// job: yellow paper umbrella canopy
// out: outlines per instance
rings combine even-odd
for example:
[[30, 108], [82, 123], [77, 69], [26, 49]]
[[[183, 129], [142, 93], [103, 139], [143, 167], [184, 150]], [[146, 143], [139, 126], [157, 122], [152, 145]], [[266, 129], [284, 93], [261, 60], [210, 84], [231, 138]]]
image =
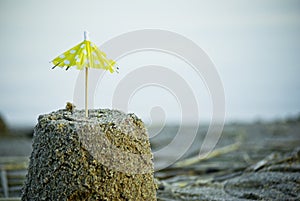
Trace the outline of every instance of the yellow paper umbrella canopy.
[[114, 67], [115, 61], [106, 58], [106, 54], [98, 49], [97, 46], [88, 40], [88, 33], [86, 30], [84, 33], [84, 41], [75, 46], [54, 59], [52, 61], [54, 68], [58, 66], [59, 67], [66, 67], [66, 71], [71, 67], [75, 66], [80, 70], [85, 69], [85, 115], [88, 119], [88, 68], [92, 68], [108, 70], [112, 73], [116, 71]]
[[106, 54], [98, 49], [96, 45], [90, 41], [88, 40], [84, 40], [84, 41], [80, 43], [74, 47], [65, 52], [51, 61], [54, 65], [53, 69], [54, 68], [58, 66], [59, 67], [64, 67], [68, 68], [66, 70], [73, 66], [80, 70], [84, 69], [84, 67], [85, 67], [108, 70], [112, 73], [116, 71], [115, 67], [114, 69], [115, 61], [106, 58]]

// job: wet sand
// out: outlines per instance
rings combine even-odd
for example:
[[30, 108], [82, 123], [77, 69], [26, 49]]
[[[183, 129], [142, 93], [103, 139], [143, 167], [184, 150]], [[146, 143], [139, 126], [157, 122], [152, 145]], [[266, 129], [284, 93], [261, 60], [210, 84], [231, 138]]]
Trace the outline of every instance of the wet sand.
[[[219, 141], [212, 154], [208, 159], [203, 159], [187, 165], [182, 163], [160, 170], [155, 173], [159, 187], [157, 194], [158, 200], [222, 200], [226, 199], [233, 200], [243, 200], [250, 199], [255, 200], [272, 199], [295, 200], [300, 199], [300, 164], [299, 160], [300, 154], [300, 123], [299, 119], [294, 119], [287, 121], [280, 121], [264, 123], [260, 122], [249, 124], [243, 124], [239, 123], [226, 125]], [[18, 131], [18, 133], [13, 135], [8, 134], [4, 135], [0, 135], [0, 148], [1, 164], [9, 163], [7, 157], [16, 156], [28, 158], [31, 152], [31, 144], [32, 140], [28, 134], [28, 129], [26, 132]], [[156, 133], [156, 128], [149, 128], [149, 134], [158, 133], [150, 139], [153, 152], [157, 153], [171, 142], [178, 130], [178, 126], [167, 126], [160, 132]], [[180, 160], [192, 158], [198, 155], [199, 149], [206, 133], [207, 127], [200, 127], [192, 146], [188, 149]], [[160, 155], [155, 155], [154, 162], [158, 168], [165, 160], [171, 159], [177, 149]], [[9, 197], [20, 197], [20, 191], [11, 191]], [[187, 136], [195, 128], [188, 126], [184, 129]], [[0, 198], [4, 196], [2, 186], [0, 186]]]

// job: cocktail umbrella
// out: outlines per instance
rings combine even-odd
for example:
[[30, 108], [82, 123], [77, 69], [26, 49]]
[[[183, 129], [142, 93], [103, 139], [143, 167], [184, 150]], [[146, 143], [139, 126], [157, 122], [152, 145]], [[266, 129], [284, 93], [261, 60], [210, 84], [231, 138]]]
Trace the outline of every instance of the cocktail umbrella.
[[84, 33], [84, 41], [75, 46], [54, 59], [51, 61], [54, 65], [52, 69], [56, 67], [66, 67], [66, 71], [67, 70], [72, 67], [76, 67], [79, 70], [85, 69], [85, 116], [88, 117], [88, 68], [94, 68], [108, 70], [112, 73], [116, 71], [115, 65], [115, 61], [106, 58], [106, 54], [98, 49], [96, 45], [89, 40], [87, 30]]

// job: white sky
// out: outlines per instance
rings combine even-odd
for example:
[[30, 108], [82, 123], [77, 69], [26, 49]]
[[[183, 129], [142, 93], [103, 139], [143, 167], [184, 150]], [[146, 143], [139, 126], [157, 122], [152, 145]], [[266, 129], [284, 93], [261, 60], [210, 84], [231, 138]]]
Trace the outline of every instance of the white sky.
[[[51, 0], [0, 0], [0, 7], [0, 67], [1, 71], [0, 78], [0, 112], [11, 125], [34, 125], [38, 115], [64, 107], [66, 101], [72, 101], [74, 88], [78, 73], [75, 69], [67, 72], [60, 69], [51, 70], [50, 60], [78, 43], [82, 40], [83, 29], [89, 30], [91, 39], [95, 44], [99, 45], [112, 38], [126, 32], [149, 28], [169, 30], [182, 35], [190, 39], [200, 46], [209, 56], [215, 64], [223, 83], [226, 99], [226, 117], [228, 121], [237, 120], [269, 119], [298, 114], [300, 107], [300, 61], [300, 1], [292, 0], [234, 0], [218, 1], [214, 0], [206, 1], [193, 0], [187, 1], [180, 0], [166, 1], [153, 0], [149, 1], [130, 1], [72, 0], [67, 1]], [[147, 89], [143, 92], [137, 93], [130, 103], [130, 110], [137, 113], [142, 118], [148, 120], [151, 108], [156, 106], [160, 100], [167, 114], [167, 121], [176, 121], [180, 112], [175, 102], [169, 94], [163, 94], [161, 90]], [[152, 60], [154, 64], [181, 66], [180, 61], [173, 61], [167, 56], [153, 54], [145, 52], [141, 55], [137, 54], [120, 61], [120, 76], [136, 65], [148, 65]], [[109, 107], [110, 97], [105, 95], [111, 92], [110, 87], [104, 84], [98, 87], [95, 97], [101, 101], [95, 101], [95, 107]], [[203, 101], [200, 107], [203, 119], [209, 119], [211, 111], [208, 95], [203, 95]], [[153, 98], [157, 96], [165, 96], [165, 101]], [[197, 84], [197, 80], [189, 79], [190, 85]], [[201, 90], [203, 84], [199, 82]], [[200, 96], [200, 92], [194, 92]]]

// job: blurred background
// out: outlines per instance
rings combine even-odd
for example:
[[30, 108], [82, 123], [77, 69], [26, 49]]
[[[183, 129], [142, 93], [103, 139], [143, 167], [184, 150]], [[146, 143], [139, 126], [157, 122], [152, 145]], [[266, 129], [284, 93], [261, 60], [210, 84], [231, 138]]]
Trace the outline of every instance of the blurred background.
[[[112, 38], [127, 32], [143, 29], [162, 29], [177, 33], [191, 40], [205, 51], [215, 65], [223, 84], [226, 98], [226, 122], [239, 121], [269, 120], [297, 115], [300, 107], [299, 55], [300, 49], [300, 2], [296, 0], [264, 0], [242, 1], [238, 0], [216, 1], [201, 1], [197, 0], [185, 1], [178, 0], [168, 1], [110, 1], [94, 0], [82, 1], [78, 0], [66, 1], [53, 0], [49, 1], [27, 0], [22, 1], [12, 0], [0, 0], [0, 44], [0, 58], [1, 62], [0, 87], [1, 96], [0, 103], [0, 113], [9, 126], [35, 126], [39, 114], [47, 113], [64, 107], [67, 100], [72, 102], [75, 84], [79, 73], [76, 69], [71, 69], [66, 72], [62, 69], [52, 70], [49, 62], [55, 57], [83, 40], [83, 31], [88, 29], [92, 41], [99, 46]], [[100, 84], [96, 90], [94, 108], [100, 108], [111, 107], [111, 93], [117, 84], [117, 79], [141, 65], [156, 64], [171, 67], [178, 70], [185, 67], [179, 59], [175, 59], [168, 55], [143, 52], [131, 55], [117, 61], [121, 73], [112, 75], [106, 74], [107, 80]], [[151, 121], [151, 112], [162, 112], [156, 107], [160, 105], [164, 110], [166, 122], [177, 122], [180, 116], [180, 108], [174, 98], [161, 90], [148, 88], [140, 91], [131, 99], [129, 108], [130, 112], [134, 112], [147, 122]], [[209, 121], [211, 117], [211, 107], [210, 98], [203, 82], [194, 80], [192, 73], [187, 71], [184, 78], [189, 81], [196, 97], [200, 98], [199, 110], [203, 121]], [[154, 99], [149, 97], [164, 97], [159, 99]]]

